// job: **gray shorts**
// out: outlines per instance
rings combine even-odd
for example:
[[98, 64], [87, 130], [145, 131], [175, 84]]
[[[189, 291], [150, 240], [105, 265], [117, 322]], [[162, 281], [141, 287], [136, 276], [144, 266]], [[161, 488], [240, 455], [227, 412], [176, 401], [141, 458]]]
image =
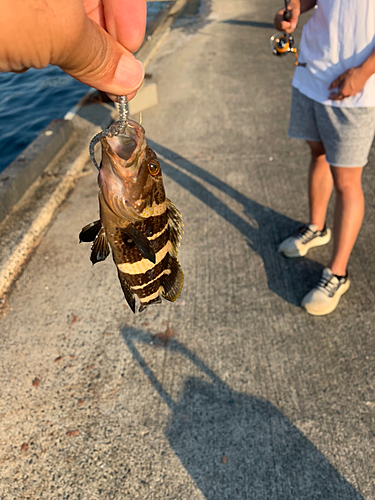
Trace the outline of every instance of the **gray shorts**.
[[349, 108], [323, 105], [309, 98], [292, 86], [292, 98], [291, 113], [288, 134], [290, 138], [303, 139], [309, 141], [322, 142], [325, 148], [327, 161], [331, 166], [344, 167], [364, 167], [368, 161], [368, 155], [375, 135], [375, 107]]

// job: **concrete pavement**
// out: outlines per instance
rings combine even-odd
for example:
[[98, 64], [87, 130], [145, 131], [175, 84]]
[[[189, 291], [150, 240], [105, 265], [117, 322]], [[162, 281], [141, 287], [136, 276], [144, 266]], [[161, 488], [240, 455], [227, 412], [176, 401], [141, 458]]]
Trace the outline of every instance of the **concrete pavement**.
[[[304, 144], [286, 138], [294, 57], [273, 58], [268, 45], [275, 2], [213, 0], [179, 18], [148, 68], [158, 86], [159, 105], [142, 113], [148, 141], [161, 158], [167, 194], [183, 214], [185, 229], [179, 256], [186, 277], [182, 294], [176, 303], [156, 306], [134, 316], [125, 303], [112, 261], [90, 266], [88, 244], [77, 245], [80, 228], [98, 217], [96, 170], [92, 167], [79, 181], [50, 226], [9, 296], [9, 312], [0, 322], [0, 463], [0, 499], [92, 499], [345, 500], [375, 500], [374, 292], [375, 270], [373, 255], [375, 228], [373, 154], [363, 176], [368, 212], [350, 263], [352, 285], [335, 312], [324, 318], [310, 317], [298, 307], [299, 301], [318, 278], [330, 255], [331, 245], [310, 251], [308, 258], [288, 261], [276, 253], [277, 243], [307, 217], [306, 191], [308, 152]], [[332, 206], [327, 219], [332, 223]]]

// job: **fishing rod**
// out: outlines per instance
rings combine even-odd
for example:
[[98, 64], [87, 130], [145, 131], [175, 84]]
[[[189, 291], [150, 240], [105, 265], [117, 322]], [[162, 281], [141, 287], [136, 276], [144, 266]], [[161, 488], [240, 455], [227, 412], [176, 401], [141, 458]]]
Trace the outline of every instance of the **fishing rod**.
[[[270, 44], [272, 53], [276, 56], [284, 56], [289, 53], [293, 53], [295, 57], [295, 66], [301, 66], [306, 67], [306, 63], [298, 63], [298, 54], [297, 49], [294, 45], [294, 38], [291, 34], [278, 32], [270, 37]], [[292, 10], [288, 8], [288, 0], [285, 0], [285, 9], [283, 15], [283, 19], [286, 21], [290, 21], [292, 14]]]

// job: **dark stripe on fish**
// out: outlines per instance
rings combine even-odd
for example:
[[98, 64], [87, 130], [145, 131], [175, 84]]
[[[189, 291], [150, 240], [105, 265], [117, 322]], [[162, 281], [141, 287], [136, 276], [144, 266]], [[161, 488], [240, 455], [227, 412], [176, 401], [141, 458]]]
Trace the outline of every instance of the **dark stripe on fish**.
[[167, 213], [166, 211], [160, 215], [155, 216], [151, 216], [144, 220], [139, 221], [134, 224], [137, 229], [141, 232], [148, 238], [149, 238], [163, 230], [168, 220]]
[[178, 297], [183, 285], [183, 275], [179, 264], [175, 256], [167, 254], [160, 264], [151, 270], [143, 274], [134, 275], [130, 275], [123, 273], [131, 288], [138, 296], [141, 301], [141, 303], [148, 302], [147, 298], [160, 291], [161, 295], [168, 300], [173, 301]]
[[167, 253], [165, 257], [157, 264], [151, 269], [143, 273], [132, 274], [123, 272], [125, 278], [128, 282], [131, 288], [134, 287], [144, 285], [148, 283], [156, 278], [161, 274], [163, 270], [167, 268], [168, 262], [168, 258], [169, 254]]
[[[163, 269], [161, 273], [152, 280], [148, 284], [144, 283], [142, 287], [135, 285], [129, 287], [137, 294], [140, 299], [143, 299], [153, 294], [158, 291], [162, 283], [163, 279], [165, 275], [171, 272], [169, 269]], [[165, 258], [168, 259], [168, 256]]]
[[141, 302], [141, 305], [139, 309], [139, 312], [143, 312], [150, 304], [160, 304], [162, 302], [160, 296], [157, 297], [151, 300], [146, 304], [142, 304]]

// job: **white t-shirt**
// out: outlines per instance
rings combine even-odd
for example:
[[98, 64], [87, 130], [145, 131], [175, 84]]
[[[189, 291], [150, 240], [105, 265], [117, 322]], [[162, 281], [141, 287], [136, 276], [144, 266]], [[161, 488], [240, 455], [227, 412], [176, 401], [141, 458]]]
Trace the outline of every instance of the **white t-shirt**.
[[328, 99], [329, 92], [328, 87], [336, 78], [348, 69], [359, 65], [365, 61], [375, 49], [375, 0], [317, 0], [317, 7], [312, 16], [303, 29], [299, 50], [299, 62], [308, 63], [306, 67], [297, 66], [292, 84], [302, 93], [314, 100], [327, 105], [349, 107], [375, 107], [375, 74], [368, 79], [363, 90], [355, 95], [339, 101], [333, 101]]

